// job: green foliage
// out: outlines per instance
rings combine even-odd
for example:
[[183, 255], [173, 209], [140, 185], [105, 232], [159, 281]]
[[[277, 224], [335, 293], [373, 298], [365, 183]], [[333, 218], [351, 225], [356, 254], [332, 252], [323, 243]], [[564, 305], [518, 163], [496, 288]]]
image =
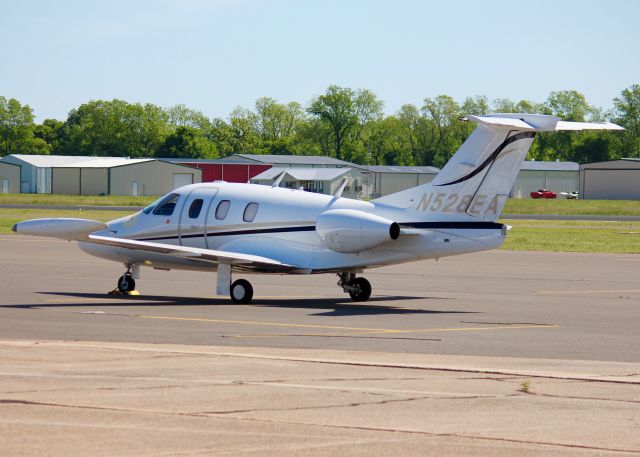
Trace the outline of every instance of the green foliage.
[[22, 105], [15, 99], [10, 99], [0, 96], [0, 155], [5, 155], [14, 153], [27, 154], [48, 154], [52, 148], [47, 142], [41, 138], [37, 137], [34, 133], [36, 127], [34, 121], [32, 110], [28, 105]]
[[370, 90], [349, 88], [332, 85], [322, 94], [312, 99], [306, 109], [298, 102], [281, 103], [270, 97], [259, 98], [251, 109], [240, 107], [233, 110], [227, 119], [210, 119], [201, 112], [179, 104], [166, 108], [150, 104], [133, 104], [120, 100], [97, 100], [86, 103], [71, 111], [65, 122], [49, 119], [36, 126], [30, 107], [21, 105], [17, 100], [0, 97], [0, 153], [42, 153], [85, 155], [147, 157], [214, 158], [239, 153], [296, 155], [326, 155], [363, 164], [432, 165], [442, 167], [472, 132], [476, 124], [459, 120], [466, 115], [481, 115], [493, 112], [543, 113], [575, 121], [604, 121], [610, 119], [628, 129], [624, 132], [551, 132], [538, 135], [529, 153], [529, 159], [573, 161], [582, 163], [640, 156], [640, 84], [635, 84], [621, 92], [610, 112], [588, 104], [584, 95], [574, 90], [553, 91], [543, 103], [499, 98], [490, 103], [486, 96], [466, 97], [461, 104], [446, 94], [424, 99], [421, 107], [406, 103], [392, 116], [383, 115], [383, 102]]
[[166, 138], [164, 142], [156, 151], [155, 156], [161, 158], [204, 158], [208, 159], [217, 158], [217, 151], [215, 143], [206, 138], [202, 131], [193, 127], [184, 126], [180, 126]]

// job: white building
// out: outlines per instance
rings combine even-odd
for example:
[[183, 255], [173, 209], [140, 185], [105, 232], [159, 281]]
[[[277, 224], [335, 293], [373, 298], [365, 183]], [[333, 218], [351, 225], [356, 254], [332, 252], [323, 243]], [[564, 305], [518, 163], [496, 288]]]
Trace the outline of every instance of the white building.
[[580, 167], [581, 198], [592, 199], [625, 200], [636, 200], [640, 199], [640, 159], [636, 158], [625, 158], [625, 159], [583, 164]]

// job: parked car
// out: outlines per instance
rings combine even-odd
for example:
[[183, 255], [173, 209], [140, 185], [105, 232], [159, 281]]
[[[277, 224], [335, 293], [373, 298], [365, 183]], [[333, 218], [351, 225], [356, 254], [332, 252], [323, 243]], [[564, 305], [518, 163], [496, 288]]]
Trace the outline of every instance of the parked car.
[[560, 195], [564, 196], [567, 199], [579, 199], [579, 193], [575, 191], [573, 192], [560, 192]]
[[542, 199], [540, 198], [549, 199], [554, 199], [558, 196], [557, 195], [556, 193], [545, 189], [540, 189], [536, 191], [530, 193], [531, 198], [536, 199]]

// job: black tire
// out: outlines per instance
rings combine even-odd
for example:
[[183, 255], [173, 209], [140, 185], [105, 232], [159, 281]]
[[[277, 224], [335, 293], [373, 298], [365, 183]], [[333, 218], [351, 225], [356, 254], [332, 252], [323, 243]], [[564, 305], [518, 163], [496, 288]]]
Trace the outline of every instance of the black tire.
[[353, 301], [366, 301], [370, 298], [372, 290], [371, 286], [368, 280], [362, 277], [358, 277], [353, 281], [352, 286], [355, 287], [355, 290], [349, 292], [349, 296], [350, 295]]
[[129, 274], [125, 274], [119, 278], [117, 287], [120, 292], [125, 293], [135, 290], [135, 282], [131, 275]]
[[253, 289], [250, 283], [243, 279], [239, 279], [234, 282], [231, 286], [230, 292], [230, 296], [232, 301], [237, 304], [247, 304], [251, 302], [253, 295]]

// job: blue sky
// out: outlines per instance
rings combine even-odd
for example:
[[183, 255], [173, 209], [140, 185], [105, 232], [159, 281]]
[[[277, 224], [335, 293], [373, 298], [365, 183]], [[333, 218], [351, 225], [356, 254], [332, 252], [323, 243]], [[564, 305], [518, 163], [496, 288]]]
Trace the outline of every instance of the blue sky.
[[93, 99], [118, 99], [162, 105], [184, 104], [211, 117], [226, 117], [235, 106], [252, 107], [257, 98], [268, 95], [282, 102], [298, 101], [306, 105], [311, 98], [323, 92], [329, 84], [372, 89], [385, 103], [385, 111], [392, 114], [404, 103], [422, 104], [422, 99], [447, 93], [459, 101], [472, 94], [543, 102], [551, 91], [573, 89], [583, 92], [590, 103], [608, 109], [621, 90], [640, 81], [640, 1], [538, 0], [529, 3], [499, 0], [440, 2], [394, 0], [390, 1], [220, 0], [148, 0], [73, 1], [0, 0], [0, 95], [31, 105], [39, 121], [49, 117], [65, 119], [69, 110]]

